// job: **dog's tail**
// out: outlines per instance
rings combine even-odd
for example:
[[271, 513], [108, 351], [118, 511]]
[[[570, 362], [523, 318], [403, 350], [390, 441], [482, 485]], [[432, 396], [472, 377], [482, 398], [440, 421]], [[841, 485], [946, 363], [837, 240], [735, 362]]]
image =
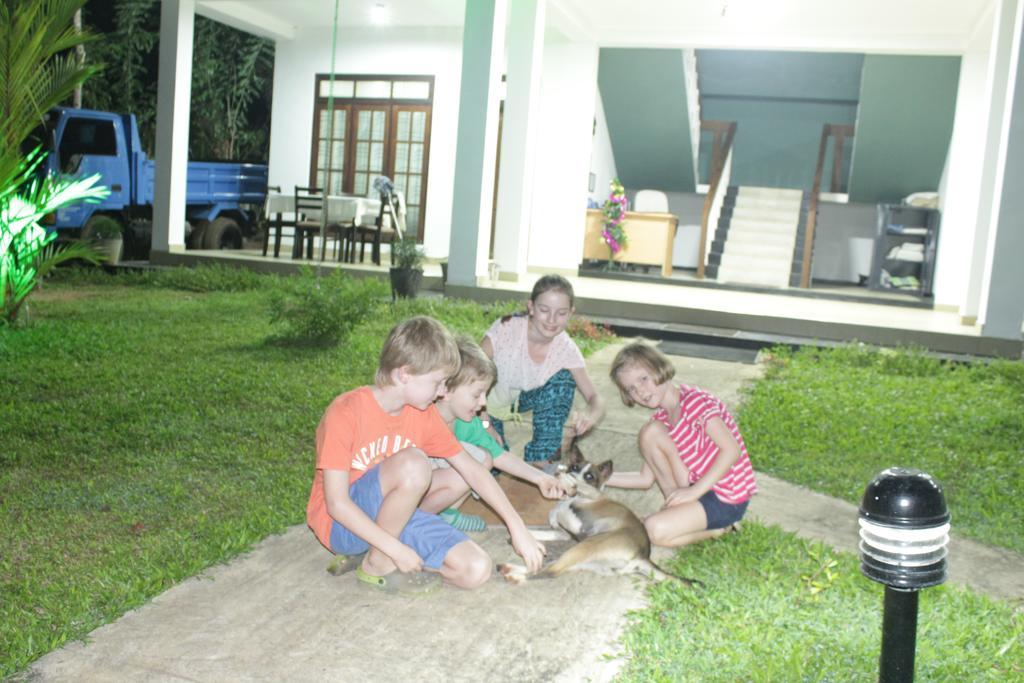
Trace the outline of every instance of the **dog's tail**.
[[669, 572], [660, 567], [652, 561], [648, 560], [638, 560], [634, 568], [635, 573], [639, 574], [650, 580], [660, 582], [668, 580], [675, 581], [687, 587], [706, 587], [703, 582], [694, 578], [686, 577]]

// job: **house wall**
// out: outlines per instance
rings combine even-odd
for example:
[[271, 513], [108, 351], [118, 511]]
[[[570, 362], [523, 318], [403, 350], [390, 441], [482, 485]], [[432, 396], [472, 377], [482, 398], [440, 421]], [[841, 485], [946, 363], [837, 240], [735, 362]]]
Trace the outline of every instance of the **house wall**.
[[528, 265], [535, 270], [576, 270], [581, 260], [593, 139], [593, 125], [597, 92], [597, 73], [598, 51], [596, 46], [549, 39], [545, 43], [541, 90], [540, 119], [528, 258]]
[[[426, 205], [424, 246], [428, 256], [447, 256], [457, 131], [461, 53], [461, 31], [457, 29], [421, 29], [339, 31], [334, 69], [337, 74], [431, 75], [435, 78]], [[331, 30], [310, 29], [298, 32], [294, 40], [277, 42], [275, 66], [269, 165], [271, 185], [280, 185], [283, 190], [308, 182], [311, 157], [315, 74], [331, 72]]]
[[601, 205], [608, 198], [610, 181], [618, 176], [615, 160], [600, 92], [598, 91], [595, 98], [594, 131], [592, 141], [590, 171], [594, 176], [594, 183], [593, 190], [589, 192], [589, 198]]

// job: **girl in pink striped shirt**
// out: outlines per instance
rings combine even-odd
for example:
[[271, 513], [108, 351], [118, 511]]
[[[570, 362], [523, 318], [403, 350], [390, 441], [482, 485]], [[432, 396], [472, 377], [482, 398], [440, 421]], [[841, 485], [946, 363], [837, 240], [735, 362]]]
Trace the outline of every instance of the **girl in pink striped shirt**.
[[648, 489], [656, 482], [666, 498], [663, 508], [646, 518], [645, 524], [652, 543], [663, 546], [676, 547], [719, 536], [731, 529], [744, 516], [751, 496], [757, 491], [754, 474], [744, 442], [733, 417], [718, 398], [698, 388], [672, 382], [675, 371], [669, 360], [655, 348], [639, 342], [624, 347], [614, 359], [610, 373], [626, 406], [640, 405], [655, 410], [650, 421], [640, 431], [638, 441], [645, 463], [639, 472], [613, 473], [606, 485], [624, 488]]

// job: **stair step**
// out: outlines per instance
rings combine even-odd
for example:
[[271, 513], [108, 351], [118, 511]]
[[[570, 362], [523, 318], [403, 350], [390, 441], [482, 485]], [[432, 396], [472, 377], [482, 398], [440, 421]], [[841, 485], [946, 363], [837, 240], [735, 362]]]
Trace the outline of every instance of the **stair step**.
[[737, 186], [737, 196], [761, 197], [769, 198], [802, 199], [804, 194], [803, 190], [798, 189], [778, 188], [751, 186]]
[[736, 242], [730, 238], [725, 245], [724, 253], [733, 256], [741, 256], [756, 259], [761, 257], [784, 260], [788, 264], [792, 262], [793, 252], [792, 244], [762, 243], [751, 241], [744, 241]]
[[733, 220], [737, 219], [754, 220], [763, 220], [771, 222], [783, 222], [793, 225], [799, 224], [800, 212], [799, 207], [785, 208], [754, 206], [745, 204], [743, 205], [738, 205], [732, 208], [730, 214]]
[[794, 199], [774, 198], [752, 198], [740, 196], [731, 204], [735, 209], [748, 209], [758, 211], [763, 210], [774, 211], [772, 210], [792, 212], [795, 214], [799, 214], [801, 207], [801, 200]]

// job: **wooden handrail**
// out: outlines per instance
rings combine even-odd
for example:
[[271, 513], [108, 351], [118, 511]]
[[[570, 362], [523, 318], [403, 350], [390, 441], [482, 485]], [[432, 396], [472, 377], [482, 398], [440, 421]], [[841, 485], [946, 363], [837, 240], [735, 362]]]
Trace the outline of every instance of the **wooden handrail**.
[[706, 240], [709, 228], [708, 223], [710, 214], [733, 143], [737, 127], [736, 122], [718, 121], [701, 121], [701, 130], [712, 131], [714, 135], [709, 182], [709, 187], [702, 210], [701, 231], [699, 245], [697, 275], [698, 279], [703, 279], [705, 275], [706, 247]]
[[835, 135], [835, 145], [833, 155], [833, 164], [830, 191], [834, 193], [841, 191], [841, 175], [845, 138], [854, 136], [854, 126], [842, 124], [824, 124], [822, 131], [815, 173], [808, 210], [801, 269], [800, 288], [806, 288], [810, 286], [811, 267], [816, 219], [829, 137]]

